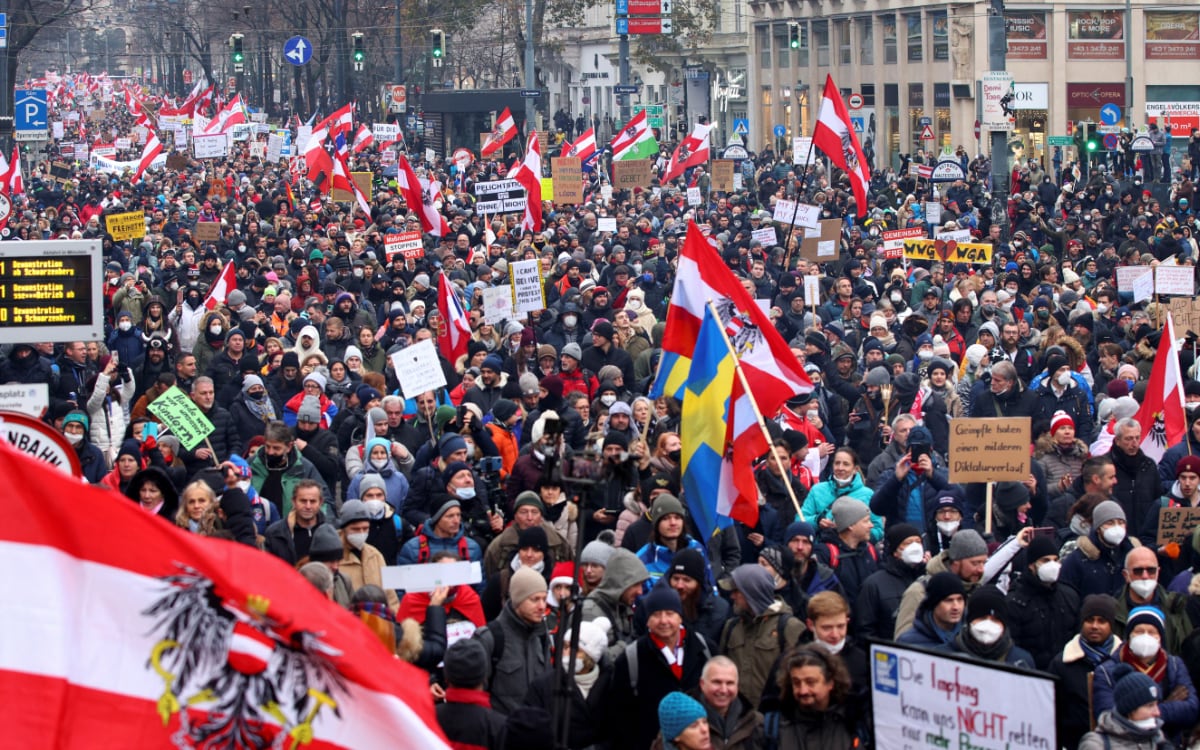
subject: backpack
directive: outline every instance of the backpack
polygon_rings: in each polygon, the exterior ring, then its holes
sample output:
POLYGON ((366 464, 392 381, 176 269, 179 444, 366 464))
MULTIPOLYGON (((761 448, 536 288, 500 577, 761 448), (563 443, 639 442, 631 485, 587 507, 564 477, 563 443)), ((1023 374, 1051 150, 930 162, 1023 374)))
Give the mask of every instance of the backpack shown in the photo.
MULTIPOLYGON (((829 566, 832 569, 837 570, 840 563, 840 552, 837 545, 833 543, 826 542, 825 544, 829 552, 830 557, 829 566)), ((868 544, 867 547, 871 558, 878 564, 878 553, 874 544, 868 544)))
MULTIPOLYGON (((786 642, 786 625, 793 615, 780 612, 776 630, 779 650, 780 654, 784 654, 788 651, 788 646, 786 642)), ((728 643, 733 627, 737 621, 737 617, 727 621, 723 627, 720 638, 720 653, 725 654, 728 650, 728 643)))
MULTIPOLYGON (((418 541, 418 563, 426 563, 430 561, 431 551, 427 536, 422 533, 416 534, 418 541)), ((469 561, 470 557, 468 544, 466 534, 459 537, 457 545, 458 556, 461 561, 469 561)), ((397 524, 397 531, 401 530, 401 526, 397 524)))
MULTIPOLYGON (((624 653, 627 661, 630 685, 635 699, 638 695, 639 665, 639 659, 637 653, 637 649, 638 641, 636 640, 626 645, 624 653)), ((711 650, 705 638, 699 633, 694 633, 695 637, 700 641, 705 660, 706 661, 712 658, 711 650)))

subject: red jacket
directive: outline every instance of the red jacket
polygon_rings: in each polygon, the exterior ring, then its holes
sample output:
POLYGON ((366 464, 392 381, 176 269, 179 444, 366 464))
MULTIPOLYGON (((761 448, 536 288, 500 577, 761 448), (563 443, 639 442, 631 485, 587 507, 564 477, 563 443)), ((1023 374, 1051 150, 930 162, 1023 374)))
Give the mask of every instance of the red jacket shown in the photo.
POLYGON ((569 373, 564 371, 560 372, 559 375, 563 382, 563 395, 567 394, 573 391, 579 391, 584 393, 590 401, 594 398, 595 393, 599 386, 599 383, 595 376, 586 377, 581 367, 569 373))

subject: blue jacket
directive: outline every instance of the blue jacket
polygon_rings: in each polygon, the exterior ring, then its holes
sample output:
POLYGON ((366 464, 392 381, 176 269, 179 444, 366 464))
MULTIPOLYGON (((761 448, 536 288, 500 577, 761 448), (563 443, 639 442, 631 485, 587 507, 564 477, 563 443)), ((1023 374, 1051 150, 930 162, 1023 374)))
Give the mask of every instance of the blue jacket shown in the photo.
POLYGON ((1124 559, 1135 543, 1128 535, 1117 548, 1112 548, 1098 541, 1097 533, 1094 528, 1086 537, 1079 537, 1077 547, 1069 553, 1063 561, 1058 583, 1065 583, 1076 589, 1081 600, 1090 594, 1107 594, 1117 597, 1125 584, 1123 575, 1124 559))
POLYGON ((459 548, 459 540, 465 538, 469 561, 482 561, 482 551, 478 543, 469 537, 464 537, 464 532, 462 526, 454 537, 448 538, 442 538, 435 535, 430 520, 426 520, 417 536, 407 541, 401 549, 397 558, 397 565, 408 565, 417 564, 420 557, 421 539, 423 535, 427 541, 430 556, 442 551, 449 551, 458 556, 459 548))
POLYGON ((905 522, 911 523, 924 533, 931 509, 939 493, 949 487, 947 469, 937 457, 932 457, 934 464, 934 470, 930 476, 920 475, 910 469, 903 481, 896 478, 895 471, 886 471, 870 500, 871 512, 885 518, 888 525, 905 522), (913 493, 919 493, 919 519, 909 519, 909 505, 913 493))
MULTIPOLYGON (((1166 674, 1160 686, 1160 693, 1164 698, 1158 703, 1164 724, 1164 732, 1168 737, 1195 724, 1200 713, 1200 704, 1188 671, 1180 657, 1168 654, 1166 674), (1165 697, 1170 695, 1179 686, 1187 687, 1187 699, 1167 701, 1165 697)), ((1116 658, 1102 663, 1096 668, 1093 684, 1093 711, 1097 718, 1101 712, 1114 708, 1113 691, 1115 681, 1112 673, 1120 662, 1116 658)))
MULTIPOLYGON (((657 544, 651 539, 635 554, 645 566, 650 576, 643 585, 643 591, 648 592, 667 571, 671 565, 674 553, 670 548, 657 544)), ((700 552, 708 560, 707 552, 703 545, 688 534, 686 547, 700 552)), ((706 566, 707 574, 711 580, 711 566, 706 566)), ((710 580, 707 583, 710 588, 714 585, 714 581, 710 580)))
POLYGON ((944 633, 936 628, 929 612, 923 609, 918 609, 912 627, 905 631, 896 639, 897 643, 946 650, 951 650, 954 638, 961 629, 961 621, 952 632, 944 633))
MULTIPOLYGON (((864 483, 861 474, 856 473, 848 486, 839 488, 833 479, 820 482, 812 487, 802 506, 802 512, 806 521, 815 524, 822 518, 832 518, 829 514, 831 507, 836 500, 842 497, 849 497, 860 501, 869 507, 874 493, 864 483)), ((884 518, 871 512, 873 527, 871 537, 872 543, 881 540, 883 536, 884 518)))

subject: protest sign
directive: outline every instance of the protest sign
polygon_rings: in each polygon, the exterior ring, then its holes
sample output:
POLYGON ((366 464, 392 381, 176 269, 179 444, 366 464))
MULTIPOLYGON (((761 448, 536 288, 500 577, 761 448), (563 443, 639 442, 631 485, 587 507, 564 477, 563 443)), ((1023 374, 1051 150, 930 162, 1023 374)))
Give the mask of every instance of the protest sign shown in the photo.
POLYGON ((503 213, 524 212, 526 205, 526 192, 521 183, 515 180, 504 179, 487 182, 478 182, 474 184, 474 192, 477 200, 474 208, 477 213, 490 215, 503 213))
POLYGON ((1154 295, 1154 283, 1155 279, 1153 273, 1144 273, 1138 277, 1133 283, 1133 296, 1135 304, 1141 302, 1148 300, 1154 295))
POLYGON ((384 236, 385 250, 388 262, 392 262, 395 255, 400 254, 406 259, 416 259, 424 257, 425 253, 421 232, 417 231, 388 234, 384 236))
POLYGON ((711 186, 713 190, 725 192, 729 192, 734 190, 734 160, 713 160, 712 165, 711 186))
POLYGON ((800 247, 800 256, 808 261, 823 262, 837 260, 839 255, 839 241, 842 225, 842 219, 829 219, 819 221, 819 229, 806 229, 800 247))
POLYGON ((583 202, 583 181, 581 161, 579 157, 564 157, 551 159, 552 171, 555 190, 555 202, 562 204, 578 205, 583 202))
POLYGON ((801 204, 797 205, 795 201, 780 199, 775 204, 773 215, 773 221, 789 226, 794 223, 798 227, 813 229, 818 228, 820 209, 816 206, 801 204))
POLYGON ((615 233, 617 230, 617 223, 615 217, 601 217, 597 219, 597 227, 598 231, 615 233))
POLYGON ((939 203, 930 201, 925 204, 926 221, 930 224, 937 225, 941 223, 942 212, 943 206, 939 203))
POLYGON ((935 239, 940 240, 944 242, 951 241, 962 244, 971 242, 972 238, 970 230, 962 229, 964 230, 944 231, 935 232, 935 239))
POLYGON ((813 146, 813 141, 811 137, 803 136, 793 137, 793 164, 810 164, 814 155, 812 148, 813 146))
POLYGON ((1123 291, 1132 291, 1134 282, 1143 275, 1151 273, 1153 269, 1149 266, 1121 266, 1116 269, 1116 274, 1118 290, 1123 291))
POLYGON ((408 592, 428 592, 440 587, 479 584, 483 579, 479 561, 459 561, 435 565, 422 564, 391 566, 385 566, 381 571, 382 584, 390 589, 396 589, 408 592))
POLYGON ((949 472, 950 481, 957 483, 1010 481, 1025 481, 1030 473, 1031 420, 1027 417, 1007 418, 959 418, 950 421, 949 472))
POLYGON ((545 304, 540 261, 534 259, 513 262, 509 266, 510 275, 512 282, 512 305, 514 312, 518 315, 532 311, 545 309, 545 304))
POLYGON ((1041 750, 1058 747, 1055 718, 1055 680, 1048 675, 959 656, 896 645, 872 643, 870 647, 871 698, 876 748, 1004 748, 1008 750, 1041 750))
POLYGON ((373 137, 377 145, 385 144, 398 139, 400 131, 400 125, 397 123, 373 123, 372 128, 373 137))
POLYGON ((805 306, 814 307, 819 304, 820 298, 820 289, 819 276, 813 275, 807 275, 803 276, 804 282, 805 306))
POLYGON ((992 259, 992 245, 984 243, 961 243, 951 240, 912 239, 904 241, 903 257, 910 260, 939 261, 948 263, 989 264, 992 259))
POLYGON ((144 214, 140 210, 117 214, 112 214, 105 217, 106 230, 116 242, 125 240, 141 238, 145 236, 146 227, 144 214))
POLYGON ((216 221, 197 221, 194 233, 194 239, 199 242, 217 242, 220 238, 220 222, 216 221))
POLYGON ((193 151, 195 158, 200 159, 224 157, 228 152, 229 141, 225 134, 217 135, 195 135, 193 138, 193 151))
POLYGON ((1182 543, 1189 543, 1194 529, 1200 522, 1200 508, 1192 507, 1160 507, 1159 515, 1156 544, 1160 546, 1171 542, 1182 543))
POLYGON ((1158 294, 1192 296, 1195 291, 1194 275, 1196 268, 1189 266, 1158 265, 1154 270, 1155 278, 1154 291, 1158 294))
POLYGON ((254 141, 249 144, 249 154, 251 158, 265 158, 266 154, 266 143, 259 141, 254 141))
POLYGON ((483 288, 483 319, 485 323, 496 325, 506 320, 515 319, 512 307, 512 295, 511 288, 507 285, 503 286, 489 287, 483 288))
POLYGON ((405 399, 412 399, 427 391, 434 391, 446 385, 445 375, 441 367, 436 348, 431 338, 412 344, 389 356, 405 399))
POLYGON ((166 160, 166 168, 174 170, 182 170, 187 169, 189 163, 189 159, 184 153, 174 152, 169 155, 166 160))
MULTIPOLYGON (((374 174, 371 172, 351 172, 351 178, 365 197, 367 201, 371 201, 373 196, 373 182, 374 174)), ((351 192, 340 188, 333 188, 331 192, 331 199, 335 202, 339 202, 354 203, 356 199, 351 192)))
POLYGON ((127 150, 132 147, 132 142, 130 138, 126 137, 119 137, 121 138, 116 138, 114 143, 115 147, 118 151, 127 150))
POLYGON ((908 239, 922 239, 926 237, 926 231, 921 226, 903 229, 883 231, 881 235, 880 256, 886 259, 899 259, 903 257, 904 249, 904 241, 908 239))
POLYGON ((272 164, 278 162, 281 158, 285 138, 282 133, 271 133, 268 138, 266 153, 266 160, 272 164))
POLYGON ((759 242, 763 248, 768 249, 779 244, 775 229, 769 227, 752 230, 752 241, 759 242))
POLYGON ((554 192, 555 186, 555 182, 554 178, 540 177, 541 193, 540 197, 542 201, 554 201, 556 200, 554 192))
POLYGON ((187 394, 177 386, 173 386, 152 401, 149 406, 149 411, 171 430, 185 450, 192 450, 207 438, 214 430, 214 426, 187 394))
POLYGON ((648 187, 653 177, 652 172, 652 162, 647 159, 634 159, 630 160, 621 160, 613 162, 613 183, 618 190, 629 190, 635 187, 648 187))
POLYGON ((699 206, 702 202, 702 195, 699 187, 688 187, 686 192, 687 200, 687 204, 690 206, 699 206))
POLYGON ((744 181, 743 174, 740 172, 735 172, 733 178, 733 188, 735 191, 739 191, 743 189, 744 181))

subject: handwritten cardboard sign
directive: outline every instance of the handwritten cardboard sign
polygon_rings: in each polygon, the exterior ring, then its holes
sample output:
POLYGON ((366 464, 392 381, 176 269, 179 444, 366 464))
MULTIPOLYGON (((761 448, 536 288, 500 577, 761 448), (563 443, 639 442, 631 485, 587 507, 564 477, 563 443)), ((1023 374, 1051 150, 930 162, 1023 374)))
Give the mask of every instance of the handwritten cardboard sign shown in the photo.
POLYGON ((142 211, 135 211, 118 214, 111 214, 105 217, 106 230, 116 242, 144 237, 146 228, 145 217, 142 211))
POLYGON ((1158 294, 1192 296, 1195 291, 1195 267, 1181 266, 1159 265, 1155 270, 1155 282, 1154 291, 1158 294))
POLYGON ((1171 542, 1184 543, 1189 543, 1194 529, 1200 522, 1200 508, 1192 507, 1161 507, 1159 511, 1159 517, 1156 544, 1160 546, 1171 542))
POLYGON ((842 225, 842 219, 829 219, 819 221, 819 232, 809 229, 805 230, 800 247, 800 256, 808 261, 821 262, 837 261, 839 255, 839 241, 842 225))
POLYGON ((540 262, 536 260, 514 261, 509 267, 512 284, 512 291, 513 309, 516 314, 521 314, 546 308, 540 262))
POLYGON ((555 191, 554 199, 557 203, 564 204, 577 205, 583 202, 583 182, 581 161, 579 157, 564 157, 551 159, 555 191))
POLYGON ((715 191, 730 192, 735 190, 734 181, 734 160, 713 160, 712 165, 711 186, 715 191))
POLYGON ((220 238, 220 222, 216 221, 198 221, 195 226, 194 239, 199 242, 217 242, 220 238))
POLYGON ((1024 481, 1030 474, 1031 419, 1025 418, 961 418, 950 421, 949 472, 950 481, 957 483, 1010 481, 1024 481))
POLYGON ((649 187, 652 180, 652 162, 647 159, 633 159, 631 160, 622 160, 613 162, 613 183, 618 190, 630 190, 635 187, 649 187))
POLYGON ((185 449, 192 450, 214 431, 214 426, 189 396, 176 386, 172 386, 149 404, 149 411, 170 428, 185 449))

